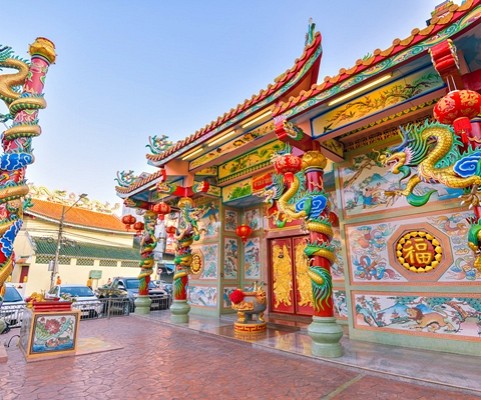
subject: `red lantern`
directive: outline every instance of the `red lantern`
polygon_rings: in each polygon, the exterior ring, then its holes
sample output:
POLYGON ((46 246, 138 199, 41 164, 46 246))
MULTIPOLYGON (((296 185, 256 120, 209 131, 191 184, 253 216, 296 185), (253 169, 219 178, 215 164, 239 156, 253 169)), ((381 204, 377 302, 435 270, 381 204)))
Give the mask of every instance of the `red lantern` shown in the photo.
POLYGON ((159 219, 162 220, 163 220, 165 215, 170 213, 171 211, 171 206, 164 202, 154 204, 151 208, 151 210, 155 213, 159 214, 159 219))
POLYGON ((245 225, 241 225, 237 226, 236 231, 235 231, 237 236, 239 236, 242 240, 243 243, 245 243, 252 232, 251 226, 243 224, 245 225))
POLYGON ((135 217, 134 217, 131 215, 124 215, 126 216, 122 217, 122 223, 124 223, 125 224, 127 229, 130 229, 132 224, 134 224, 136 221, 135 217))
POLYGON ((466 117, 470 120, 480 114, 481 110, 481 95, 475 91, 469 90, 455 90, 451 91, 437 102, 433 110, 434 117, 439 123, 452 125, 457 118, 466 117))
POLYGON ((274 166, 278 174, 283 174, 285 177, 285 181, 289 183, 293 182, 293 175, 298 172, 302 169, 302 158, 298 157, 291 154, 285 154, 283 155, 279 155, 275 158, 274 162, 274 166))
POLYGON ((168 226, 167 227, 166 225, 165 230, 169 237, 173 237, 176 232, 176 227, 172 225, 168 226))
POLYGON ((339 219, 336 213, 330 211, 328 215, 328 218, 330 222, 333 227, 339 227, 339 219))
POLYGON ((140 233, 144 228, 144 223, 139 221, 137 223, 136 221, 134 225, 133 226, 133 227, 136 231, 140 233))

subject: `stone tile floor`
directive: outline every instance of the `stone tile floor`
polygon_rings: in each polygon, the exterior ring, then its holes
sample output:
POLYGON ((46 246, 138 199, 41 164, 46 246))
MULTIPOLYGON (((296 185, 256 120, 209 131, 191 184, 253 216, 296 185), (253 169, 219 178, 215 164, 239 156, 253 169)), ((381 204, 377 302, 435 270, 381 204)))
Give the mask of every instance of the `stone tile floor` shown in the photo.
POLYGON ((8 361, 0 365, 0 400, 67 399, 223 399, 233 400, 266 399, 421 399, 462 400, 481 399, 481 388, 479 382, 481 359, 431 352, 415 351, 389 346, 380 346, 343 339, 345 355, 337 359, 325 360, 310 355, 310 339, 302 331, 271 329, 254 339, 241 337, 233 333, 232 321, 192 316, 188 324, 171 324, 169 312, 154 312, 147 316, 136 316, 88 321, 81 321, 79 337, 83 340, 93 340, 98 348, 81 355, 27 363, 15 343, 14 331, 0 337, 1 342, 11 341, 7 349, 8 361), (101 348, 100 342, 105 342, 105 348, 101 348))
MULTIPOLYGON (((311 340, 306 331, 308 324, 297 324, 297 330, 289 329, 290 322, 277 320, 271 325, 278 326, 285 323, 287 330, 268 329, 266 333, 253 337, 236 335, 233 331, 232 324, 234 316, 215 319, 191 315, 188 324, 177 325, 190 329, 252 343, 253 346, 266 348, 326 361, 333 364, 358 368, 368 371, 391 375, 398 378, 416 379, 422 382, 438 384, 478 392, 481 398, 481 357, 460 355, 424 350, 413 349, 351 340, 346 336, 341 340, 344 352, 343 357, 326 359, 312 355, 311 348, 311 340)), ((169 313, 153 313, 144 317, 172 324, 169 313)))

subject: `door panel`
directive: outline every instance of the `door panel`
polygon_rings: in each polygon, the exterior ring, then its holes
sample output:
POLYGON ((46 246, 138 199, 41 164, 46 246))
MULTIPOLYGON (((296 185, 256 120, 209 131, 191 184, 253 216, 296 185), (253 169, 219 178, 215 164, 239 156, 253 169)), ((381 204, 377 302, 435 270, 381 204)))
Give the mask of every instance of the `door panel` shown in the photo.
POLYGON ((304 253, 305 246, 307 237, 296 237, 292 238, 295 256, 294 263, 296 295, 295 301, 296 307, 296 314, 305 315, 313 315, 312 298, 312 288, 310 279, 308 275, 309 261, 308 257, 304 253))
POLYGON ((312 315, 312 295, 310 279, 307 274, 308 268, 308 259, 304 253, 306 236, 273 239, 268 242, 270 258, 269 261, 270 274, 272 283, 270 297, 271 301, 270 310, 273 312, 286 313, 294 315, 312 315))
POLYGON ((270 241, 270 263, 272 282, 272 292, 270 297, 271 301, 271 309, 273 312, 294 313, 293 292, 292 256, 291 239, 275 239, 270 241))

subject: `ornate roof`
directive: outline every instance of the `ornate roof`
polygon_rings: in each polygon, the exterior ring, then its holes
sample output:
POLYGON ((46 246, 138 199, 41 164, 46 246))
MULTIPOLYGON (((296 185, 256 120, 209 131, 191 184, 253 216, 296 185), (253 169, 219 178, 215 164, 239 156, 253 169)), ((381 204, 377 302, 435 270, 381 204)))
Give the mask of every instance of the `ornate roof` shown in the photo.
MULTIPOLYGON (((64 214, 64 225, 79 226, 88 229, 107 231, 123 232, 128 233, 126 228, 117 215, 98 212, 93 211, 74 206, 64 214)), ((38 218, 53 222, 59 222, 61 218, 63 206, 67 208, 70 206, 62 204, 38 199, 32 199, 33 207, 25 209, 25 214, 38 218)))
POLYGON ((194 146, 188 146, 197 141, 195 144, 201 143, 218 132, 231 126, 259 111, 270 104, 283 99, 282 97, 287 95, 301 80, 307 76, 312 79, 310 84, 316 81, 319 70, 320 60, 322 52, 320 32, 316 32, 311 43, 307 44, 301 57, 295 60, 294 66, 276 78, 273 84, 269 84, 266 89, 261 90, 261 91, 221 116, 193 134, 184 139, 179 141, 166 151, 159 154, 147 154, 146 157, 149 161, 160 161, 167 158, 175 153, 179 155, 194 146))
MULTIPOLYGON (((434 37, 440 31, 457 22, 469 12, 481 4, 481 0, 467 0, 461 5, 457 5, 453 3, 443 11, 446 11, 439 16, 435 16, 429 21, 429 25, 423 29, 413 29, 410 36, 402 40, 397 38, 393 41, 391 46, 385 50, 376 49, 370 57, 363 59, 358 59, 353 67, 346 69, 344 68, 340 69, 339 74, 333 77, 326 76, 323 83, 314 85, 307 91, 303 91, 296 97, 292 97, 287 101, 280 104, 273 112, 273 116, 279 115, 296 106, 305 101, 310 100, 320 93, 324 92, 354 76, 367 71, 375 65, 386 62, 386 60, 419 44, 430 37, 434 37)), ((317 103, 310 101, 309 108, 317 103)), ((333 95, 341 92, 341 90, 333 93, 333 95)), ((325 101, 328 97, 321 99, 325 101)), ((352 86, 343 89, 350 89, 352 86)), ((422 51, 426 49, 418 49, 422 51)))

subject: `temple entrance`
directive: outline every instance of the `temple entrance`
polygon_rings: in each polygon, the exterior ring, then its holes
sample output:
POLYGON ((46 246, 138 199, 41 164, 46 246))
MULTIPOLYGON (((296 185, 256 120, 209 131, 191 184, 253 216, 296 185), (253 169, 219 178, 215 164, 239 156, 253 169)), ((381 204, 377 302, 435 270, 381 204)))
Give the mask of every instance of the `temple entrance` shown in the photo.
POLYGON ((308 236, 297 236, 293 237, 280 238, 268 240, 269 267, 270 291, 270 311, 276 313, 281 313, 293 315, 313 315, 311 283, 307 274, 309 262, 303 251, 305 247, 305 242, 308 236))

